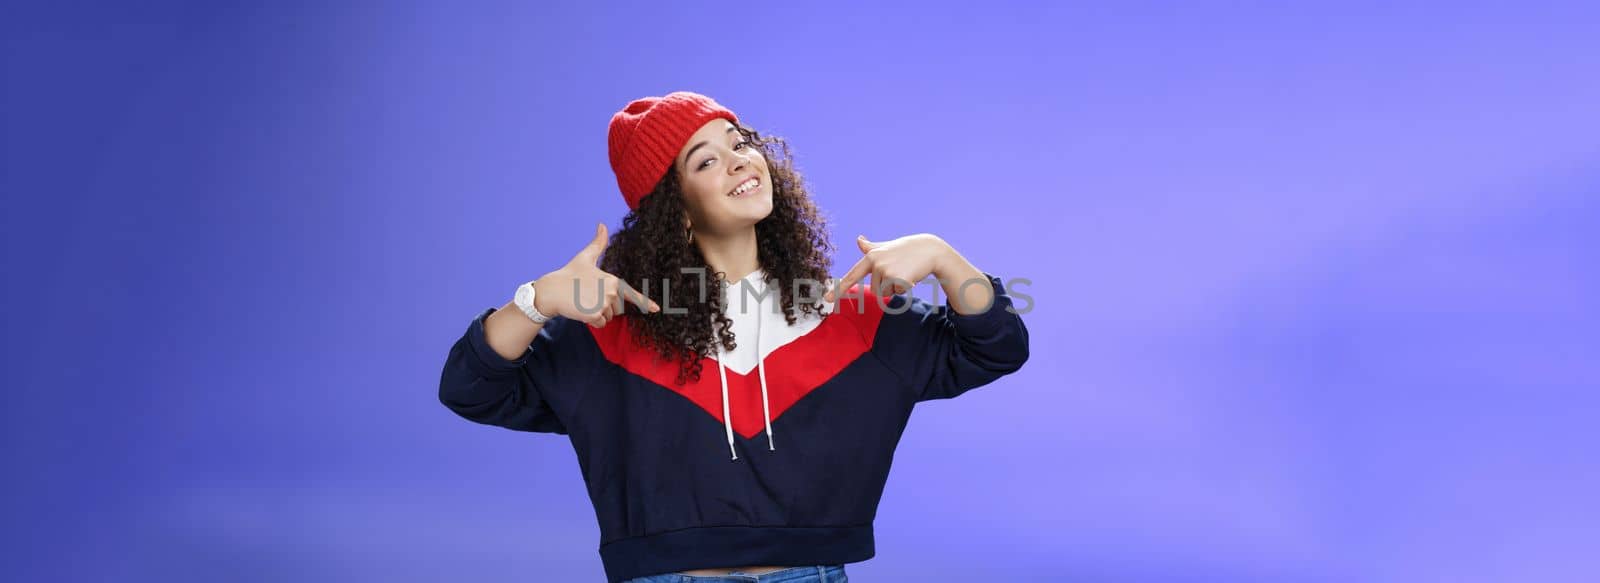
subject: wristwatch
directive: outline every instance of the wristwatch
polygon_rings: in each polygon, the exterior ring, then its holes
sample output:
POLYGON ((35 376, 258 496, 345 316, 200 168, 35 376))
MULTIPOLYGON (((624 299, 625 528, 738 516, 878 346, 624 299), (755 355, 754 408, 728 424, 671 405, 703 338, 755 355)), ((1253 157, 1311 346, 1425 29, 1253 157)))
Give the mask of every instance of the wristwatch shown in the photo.
POLYGON ((530 281, 523 284, 517 288, 514 298, 514 304, 536 324, 543 324, 550 318, 539 312, 534 304, 535 293, 535 289, 533 285, 534 281, 530 281))

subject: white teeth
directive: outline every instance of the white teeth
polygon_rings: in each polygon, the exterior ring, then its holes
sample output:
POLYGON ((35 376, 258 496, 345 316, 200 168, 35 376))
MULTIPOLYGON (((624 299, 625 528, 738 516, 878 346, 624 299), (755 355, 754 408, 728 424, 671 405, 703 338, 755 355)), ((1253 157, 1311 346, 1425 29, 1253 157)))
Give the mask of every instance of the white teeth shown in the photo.
POLYGON ((752 179, 741 185, 741 186, 727 196, 733 197, 737 197, 759 186, 759 181, 756 179, 752 179))

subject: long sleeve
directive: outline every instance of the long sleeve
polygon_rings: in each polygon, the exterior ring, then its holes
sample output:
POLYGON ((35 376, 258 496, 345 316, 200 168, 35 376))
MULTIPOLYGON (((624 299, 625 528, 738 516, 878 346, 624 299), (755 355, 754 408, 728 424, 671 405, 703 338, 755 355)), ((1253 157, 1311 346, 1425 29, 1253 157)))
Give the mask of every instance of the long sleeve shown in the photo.
POLYGON ((994 301, 984 313, 964 315, 956 312, 947 298, 941 307, 914 295, 897 295, 887 301, 873 350, 887 365, 899 372, 916 393, 916 401, 952 398, 1020 369, 1029 356, 1028 332, 1020 316, 1010 311, 1012 301, 998 276, 983 272, 994 291, 994 301))
POLYGON ((484 321, 496 308, 487 308, 472 320, 463 336, 452 345, 441 374, 439 397, 441 403, 462 417, 475 422, 522 431, 567 434, 571 411, 564 407, 578 402, 576 393, 592 383, 597 355, 581 323, 560 317, 553 318, 544 325, 524 353, 514 360, 506 360, 487 343, 484 321))

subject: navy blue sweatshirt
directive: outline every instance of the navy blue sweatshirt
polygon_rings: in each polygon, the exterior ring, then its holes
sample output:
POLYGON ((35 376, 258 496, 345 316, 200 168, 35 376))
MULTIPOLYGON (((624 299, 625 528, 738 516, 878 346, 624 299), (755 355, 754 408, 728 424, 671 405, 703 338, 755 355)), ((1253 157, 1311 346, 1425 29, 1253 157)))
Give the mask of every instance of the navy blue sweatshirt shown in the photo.
POLYGON ((568 435, 576 454, 600 526, 599 552, 609 581, 690 569, 750 565, 830 565, 863 561, 874 556, 873 522, 896 446, 916 402, 955 397, 1019 369, 1028 357, 1028 332, 998 277, 985 273, 996 299, 984 313, 964 315, 910 294, 873 297, 859 284, 817 313, 802 315, 793 326, 784 320, 777 294, 760 270, 723 288, 725 312, 733 323, 737 349, 704 356, 699 380, 675 385, 678 366, 631 342, 626 315, 599 329, 561 316, 547 321, 524 353, 509 362, 487 344, 483 322, 496 308, 481 311, 451 348, 440 379, 439 400, 462 418, 515 430, 568 435))

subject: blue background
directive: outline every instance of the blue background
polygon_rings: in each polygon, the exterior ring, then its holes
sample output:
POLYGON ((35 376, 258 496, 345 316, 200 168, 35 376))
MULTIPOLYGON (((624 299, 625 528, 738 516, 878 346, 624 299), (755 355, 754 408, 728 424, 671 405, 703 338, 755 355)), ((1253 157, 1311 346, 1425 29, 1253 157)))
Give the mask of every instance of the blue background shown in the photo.
POLYGON ((848 567, 854 580, 1267 581, 1591 581, 1599 579, 1600 305, 1600 40, 1595 7, 1518 3, 984 3, 790 7, 767 3, 326 5, 320 3, 5 6, 4 23, 5 484, 6 572, 17 581, 599 581, 598 530, 567 440, 466 423, 436 402, 444 354, 478 310, 507 302, 515 285, 562 265, 603 221, 617 229, 625 209, 606 161, 605 123, 628 100, 684 88, 712 95, 761 131, 785 136, 833 228, 838 276, 859 256, 851 239, 939 233, 986 272, 1031 279, 1033 358, 1021 372, 958 399, 919 406, 900 448, 878 516, 877 558, 848 567))

